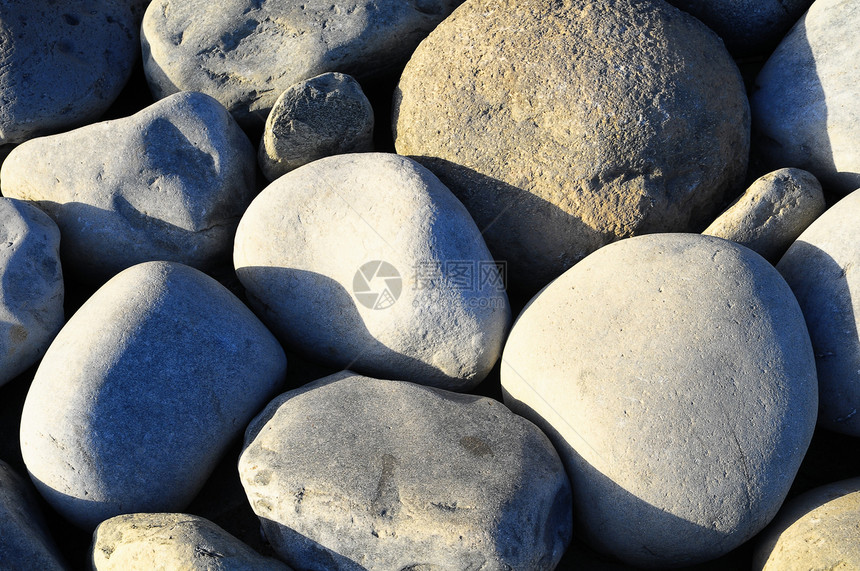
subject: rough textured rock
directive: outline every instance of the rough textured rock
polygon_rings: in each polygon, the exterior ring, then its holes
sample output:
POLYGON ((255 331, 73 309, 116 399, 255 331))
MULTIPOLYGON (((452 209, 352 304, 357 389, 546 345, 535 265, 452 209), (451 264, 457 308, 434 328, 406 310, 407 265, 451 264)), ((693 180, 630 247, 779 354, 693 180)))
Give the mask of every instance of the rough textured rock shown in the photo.
POLYGON ((0 461, 0 568, 6 571, 29 571, 35 569, 47 571, 64 571, 66 567, 40 513, 36 499, 28 487, 28 483, 17 475, 5 462, 0 461))
POLYGON ((504 351, 500 376, 507 405, 543 427, 558 449, 573 483, 574 511, 583 526, 584 536, 597 548, 636 566, 660 568, 678 567, 718 557, 749 539, 767 524, 782 504, 809 444, 815 426, 817 395, 813 354, 800 309, 785 282, 771 265, 749 249, 715 237, 685 234, 664 234, 631 238, 600 249, 553 282, 532 300, 514 325, 504 351))
POLYGON ((499 272, 466 209, 434 175, 410 159, 391 154, 370 153, 342 155, 321 159, 282 176, 263 191, 248 208, 237 230, 234 259, 237 275, 247 291, 249 303, 283 342, 319 360, 379 377, 402 379, 461 391, 475 386, 486 376, 499 357, 510 322, 510 310, 499 272))
POLYGON ((560 460, 545 435, 531 423, 515 415, 495 400, 434 389, 410 383, 372 379, 346 371, 317 381, 276 398, 249 426, 239 468, 244 488, 270 542, 284 560, 299 569, 321 571, 369 569, 554 569, 571 536, 570 488, 560 460))
POLYGON ((812 3, 812 0, 668 0, 669 3, 695 16, 712 29, 723 39, 729 51, 736 57, 765 54, 770 52, 812 3))
POLYGON ((138 52, 138 30, 128 0, 65 0, 59 8, 52 0, 36 0, 27 2, 3 2, 0 6, 0 99, 0 144, 18 143, 35 136, 71 128, 97 119, 111 104, 121 91, 130 74, 138 52))
POLYGON ((53 342, 40 365, 25 401, 21 424, 21 453, 36 487, 55 510, 76 525, 90 529, 106 519, 122 513, 181 510, 195 496, 231 440, 236 437, 282 384, 286 363, 283 351, 271 334, 247 308, 225 288, 201 272, 177 263, 151 262, 125 270, 99 289, 72 317, 53 342))
POLYGON ((23 372, 41 357, 64 323, 64 284, 60 259, 60 232, 52 220, 37 208, 25 202, 8 198, 0 198, 0 386, 23 372))
POLYGON ((86 280, 102 281, 137 263, 155 260, 178 261, 204 270, 228 259, 237 222, 254 195, 255 151, 246 136, 219 102, 201 93, 182 93, 158 102, 130 117, 96 124, 67 133, 31 140, 13 150, 0 168, 0 183, 4 195, 34 201, 58 223, 63 236, 62 249, 67 268, 86 280))
POLYGON ((860 336, 857 328, 860 321, 860 297, 857 293, 860 282, 860 232, 856 224, 860 211, 860 191, 855 191, 832 207, 814 222, 791 246, 776 266, 791 287, 803 311, 815 353, 820 394, 818 423, 828 429, 860 437, 860 336))
POLYGON ((416 157, 460 198, 475 219, 495 257, 508 261, 512 283, 536 290, 594 250, 614 240, 637 234, 670 231, 700 231, 718 214, 722 200, 743 183, 749 146, 749 110, 740 74, 718 37, 694 18, 666 4, 641 0, 565 0, 553 3, 536 0, 478 0, 464 4, 420 45, 405 69, 395 96, 394 117, 397 153, 416 157))
POLYGON ((114 517, 100 524, 94 534, 92 553, 94 571, 149 571, 155 568, 189 571, 289 571, 289 567, 278 561, 261 555, 213 523, 201 517, 178 513, 139 513, 114 517))
POLYGON ((825 569, 833 571, 846 571, 860 568, 860 542, 857 537, 860 526, 860 478, 854 478, 818 487, 786 503, 772 523, 758 538, 758 546, 754 554, 753 569, 771 571, 805 571, 813 569, 825 569))
POLYGON ((299 3, 288 0, 231 0, 214 3, 207 0, 153 0, 145 15, 142 27, 142 42, 145 71, 153 94, 159 98, 181 90, 201 91, 219 99, 243 125, 262 125, 279 95, 295 83, 329 71, 348 73, 362 80, 397 70, 421 40, 463 0, 356 0, 334 3, 315 0, 299 3))
POLYGON ((813 175, 803 170, 787 168, 772 172, 759 178, 724 212, 702 233, 737 242, 755 251, 774 264, 800 234, 826 210, 826 204, 820 184, 813 175))
POLYGON ((291 170, 318 159, 332 155, 373 150, 373 108, 358 83, 350 76, 339 73, 325 73, 292 86, 279 97, 268 117, 258 154, 258 161, 265 176, 271 181, 291 170))
POLYGON ((857 131, 860 124, 860 100, 856 96, 856 86, 860 81, 860 44, 856 40, 856 30, 860 23, 860 5, 850 0, 817 0, 776 49, 758 75, 751 99, 757 150, 774 167, 798 167, 812 172, 826 189, 846 195, 860 186, 860 148, 857 144, 857 131))

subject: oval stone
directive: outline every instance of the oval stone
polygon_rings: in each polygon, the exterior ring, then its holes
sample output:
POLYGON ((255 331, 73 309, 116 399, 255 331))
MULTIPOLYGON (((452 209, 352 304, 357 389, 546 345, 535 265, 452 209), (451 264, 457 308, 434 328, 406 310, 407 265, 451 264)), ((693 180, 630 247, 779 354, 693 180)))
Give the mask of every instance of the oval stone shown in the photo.
POLYGON ((35 375, 23 408, 20 433, 22 455, 36 487, 54 509, 76 525, 90 529, 109 517, 130 512, 182 510, 193 499, 233 438, 237 437, 282 383, 286 367, 285 353, 272 335, 232 293, 202 272, 177 263, 151 262, 125 270, 100 288, 73 316, 51 344, 35 375))
POLYGON ((659 234, 623 240, 598 250, 551 283, 529 303, 514 325, 504 351, 501 373, 505 401, 513 410, 533 420, 549 434, 564 461, 573 486, 574 508, 587 538, 596 547, 633 565, 662 568, 689 565, 723 555, 758 533, 777 512, 788 491, 809 444, 815 424, 817 401, 814 361, 802 314, 788 286, 772 266, 752 251, 719 238, 686 234, 659 234))

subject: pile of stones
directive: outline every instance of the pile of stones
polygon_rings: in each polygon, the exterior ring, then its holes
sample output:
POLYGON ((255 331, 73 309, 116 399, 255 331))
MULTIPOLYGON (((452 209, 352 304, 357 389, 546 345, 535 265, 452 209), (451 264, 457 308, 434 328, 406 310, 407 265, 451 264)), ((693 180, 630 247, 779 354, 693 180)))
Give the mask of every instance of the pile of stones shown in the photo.
POLYGON ((860 568, 860 254, 860 42, 860 4, 852 0, 352 0, 332 3, 279 0, 40 0, 0 3, 0 533, 1 569, 520 570, 667 568, 719 569, 860 568))

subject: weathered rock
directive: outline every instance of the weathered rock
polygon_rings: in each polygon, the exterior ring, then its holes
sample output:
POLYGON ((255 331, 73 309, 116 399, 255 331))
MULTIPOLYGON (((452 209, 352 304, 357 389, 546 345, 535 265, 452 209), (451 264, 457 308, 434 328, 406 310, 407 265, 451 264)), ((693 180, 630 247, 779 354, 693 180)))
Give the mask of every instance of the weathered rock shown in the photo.
POLYGON ((818 422, 824 428, 860 437, 860 335, 857 330, 860 319, 860 298, 857 294, 860 278, 857 269, 860 265, 860 234, 856 222, 860 213, 860 189, 843 199, 818 218, 791 246, 776 266, 793 290, 805 317, 815 354, 820 396, 818 422))
POLYGON ((778 170, 761 177, 702 233, 739 243, 755 251, 770 261, 775 263, 800 234, 825 211, 826 205, 821 186, 814 176, 804 170, 787 168, 778 170))
POLYGON ((32 140, 15 148, 0 168, 0 182, 4 195, 34 201, 56 221, 63 235, 62 250, 67 267, 86 280, 101 282, 122 270, 145 261, 161 260, 176 261, 206 270, 229 259, 235 229, 242 214, 254 195, 255 152, 246 135, 218 102, 202 93, 182 93, 158 102, 130 117, 96 124, 67 133, 32 140))
POLYGON ((558 449, 573 483, 574 511, 592 545, 633 565, 662 568, 689 565, 725 554, 760 531, 776 513, 786 495, 810 441, 815 423, 817 400, 814 361, 803 317, 789 288, 770 264, 749 249, 715 237, 683 234, 665 234, 631 238, 600 249, 553 282, 532 300, 515 323, 504 352, 500 377, 507 404, 545 429, 558 449))
POLYGON ((63 571, 66 567, 53 539, 49 533, 35 498, 25 481, 21 478, 4 462, 0 460, 0 567, 5 571, 28 571, 36 569, 47 571, 63 571))
POLYGON ((35 136, 55 132, 88 123, 98 118, 118 96, 130 74, 138 52, 138 31, 128 0, 65 0, 60 7, 50 0, 36 0, 28 2, 3 2, 0 6, 0 91, 0 144, 18 143, 35 136))
POLYGON ((150 262, 125 270, 102 287, 73 316, 52 343, 38 369, 24 404, 21 425, 21 453, 37 489, 59 513, 78 526, 92 528, 106 519, 122 513, 181 510, 194 497, 232 439, 236 437, 282 383, 286 365, 284 353, 272 335, 243 304, 215 280, 190 267, 168 262, 150 262))
POLYGON ((8 198, 0 198, 0 386, 23 372, 41 357, 64 323, 64 285, 60 257, 60 232, 52 220, 37 208, 25 202, 8 198))
POLYGON ((213 523, 201 517, 178 513, 138 513, 117 516, 103 522, 95 530, 92 549, 92 562, 95 571, 149 571, 157 567, 168 569, 181 569, 185 571, 289 571, 289 567, 279 561, 260 555, 248 546, 213 523))
POLYGON ((759 537, 753 560, 753 569, 772 571, 805 571, 813 569, 847 570, 860 568, 860 543, 858 533, 860 529, 860 478, 854 478, 818 487, 786 503, 770 526, 759 537))
POLYGON ((718 37, 694 18, 666 4, 641 0, 566 0, 552 3, 539 0, 478 0, 463 5, 421 44, 404 70, 395 98, 394 116, 397 153, 413 156, 434 172, 460 198, 475 219, 495 257, 508 261, 512 283, 537 290, 595 249, 615 240, 637 234, 670 231, 701 231, 718 213, 724 198, 743 183, 749 145, 749 111, 740 74, 718 37))
POLYGON ((409 569, 554 569, 571 537, 570 488, 561 463, 545 434, 492 399, 453 393, 410 383, 373 379, 344 372, 322 379, 276 398, 249 426, 239 468, 244 488, 270 542, 284 560, 302 570, 409 569))
POLYGON ((236 236, 234 259, 237 275, 247 291, 249 303, 285 344, 291 345, 318 360, 379 377, 403 379, 448 389, 465 390, 477 385, 497 362, 510 321, 510 310, 499 272, 466 209, 434 175, 412 160, 392 154, 372 153, 341 155, 318 160, 278 178, 256 198, 242 218, 236 236))
POLYGON ((348 73, 362 80, 397 70, 422 39, 463 0, 354 0, 335 4, 317 1, 298 3, 287 0, 231 0, 214 3, 207 0, 153 0, 145 14, 142 29, 144 68, 153 94, 159 98, 181 90, 201 91, 219 99, 243 126, 262 125, 279 95, 299 81, 330 71, 348 73))
POLYGON ((860 44, 856 40, 856 30, 860 23, 860 5, 850 0, 817 0, 775 50, 757 77, 751 101, 755 130, 757 134, 756 147, 762 156, 774 167, 798 167, 812 172, 826 189, 846 195, 860 186, 860 147, 857 143, 857 132, 860 125, 860 100, 856 96, 856 87, 860 81, 860 44))
POLYGON ((695 16, 712 29, 723 39, 729 51, 736 57, 765 54, 770 52, 812 3, 812 0, 668 0, 669 3, 695 16))
POLYGON ((293 85, 278 98, 268 117, 258 154, 258 161, 265 176, 271 181, 291 170, 320 158, 343 153, 371 151, 373 147, 373 134, 374 118, 372 106, 359 85, 352 77, 339 73, 326 73, 293 85))

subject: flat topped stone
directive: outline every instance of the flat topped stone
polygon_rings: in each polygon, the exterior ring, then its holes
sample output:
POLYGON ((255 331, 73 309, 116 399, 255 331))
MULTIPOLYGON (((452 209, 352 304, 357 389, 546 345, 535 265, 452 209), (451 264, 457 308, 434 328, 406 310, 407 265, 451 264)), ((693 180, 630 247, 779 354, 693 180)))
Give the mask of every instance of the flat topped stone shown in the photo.
POLYGON ((276 398, 249 426, 239 468, 244 488, 271 544, 285 561, 302 570, 328 571, 366 569, 526 569, 550 571, 556 567, 571 537, 570 488, 561 463, 545 434, 495 400, 449 392, 405 382, 373 379, 346 371, 319 380, 276 398))
POLYGON ((201 91, 219 99, 243 126, 262 126, 277 98, 293 84, 328 71, 348 73, 362 80, 397 70, 422 39, 463 0, 351 0, 347 2, 272 0, 230 0, 214 3, 207 0, 153 0, 145 14, 142 29, 144 67, 152 92, 159 98, 181 90, 201 91))

